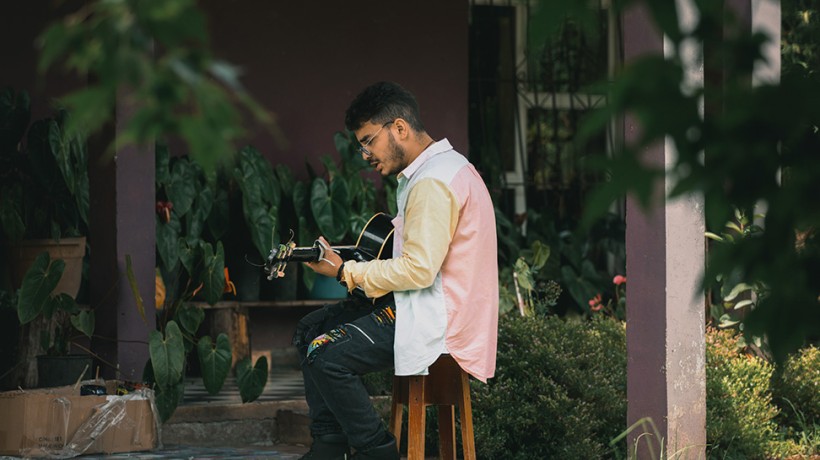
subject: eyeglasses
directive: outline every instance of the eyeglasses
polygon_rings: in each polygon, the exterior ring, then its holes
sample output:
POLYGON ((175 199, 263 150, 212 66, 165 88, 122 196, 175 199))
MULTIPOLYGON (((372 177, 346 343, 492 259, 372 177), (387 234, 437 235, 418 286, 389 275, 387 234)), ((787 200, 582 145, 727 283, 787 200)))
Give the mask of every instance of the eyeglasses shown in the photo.
POLYGON ((382 130, 388 125, 394 122, 396 120, 392 120, 383 124, 368 140, 368 141, 358 147, 358 149, 362 155, 368 158, 372 157, 372 153, 367 148, 373 141, 382 130))

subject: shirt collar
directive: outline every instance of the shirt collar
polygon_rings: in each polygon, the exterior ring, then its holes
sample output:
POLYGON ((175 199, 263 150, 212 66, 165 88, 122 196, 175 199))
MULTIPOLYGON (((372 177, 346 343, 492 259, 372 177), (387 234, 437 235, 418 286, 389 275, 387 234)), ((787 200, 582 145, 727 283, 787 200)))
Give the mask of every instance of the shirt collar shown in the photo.
POLYGON ((399 173, 398 178, 409 178, 427 161, 431 158, 436 155, 453 149, 447 138, 442 139, 442 140, 435 142, 428 147, 409 165, 399 173))

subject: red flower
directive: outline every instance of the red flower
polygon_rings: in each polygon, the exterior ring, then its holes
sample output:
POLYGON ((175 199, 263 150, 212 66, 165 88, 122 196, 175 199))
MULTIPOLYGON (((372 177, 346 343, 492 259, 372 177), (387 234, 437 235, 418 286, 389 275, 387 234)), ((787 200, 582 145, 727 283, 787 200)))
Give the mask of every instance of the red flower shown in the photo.
POLYGON ((622 285, 620 284, 626 283, 627 280, 625 276, 621 275, 616 275, 613 279, 613 284, 615 284, 617 286, 622 285))
POLYGON ((602 294, 599 293, 588 302, 591 310, 595 312, 600 311, 604 306, 602 303, 602 294))
POLYGON ((155 207, 155 212, 159 215, 161 220, 167 223, 170 221, 170 213, 173 208, 173 203, 169 201, 157 201, 155 207))

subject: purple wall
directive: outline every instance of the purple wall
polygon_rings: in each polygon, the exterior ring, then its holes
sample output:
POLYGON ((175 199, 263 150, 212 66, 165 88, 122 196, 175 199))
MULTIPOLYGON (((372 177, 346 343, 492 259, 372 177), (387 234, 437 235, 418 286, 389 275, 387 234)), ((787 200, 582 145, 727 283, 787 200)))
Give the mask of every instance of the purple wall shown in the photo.
MULTIPOLYGON (((209 21, 211 44, 217 56, 241 67, 244 72, 242 82, 261 105, 276 114, 287 144, 277 145, 272 135, 259 126, 248 123, 248 141, 273 161, 287 164, 299 178, 307 175, 304 163, 307 158, 321 171, 320 155, 336 154, 332 135, 343 128, 343 115, 348 103, 364 86, 379 80, 394 80, 417 94, 426 128, 435 139, 447 137, 459 152, 467 154, 468 2, 461 0, 419 0, 399 6, 373 0, 350 2, 272 2, 264 0, 204 0, 202 4, 209 21)), ((49 99, 67 92, 80 82, 62 77, 39 78, 36 73, 37 51, 33 41, 49 22, 60 15, 66 8, 55 11, 38 2, 16 2, 9 14, 0 15, 0 54, 4 63, 0 78, 0 85, 26 89, 31 93, 35 119, 49 114, 49 99)))
POLYGON ((216 55, 243 68, 244 74, 242 81, 258 102, 275 113, 288 145, 277 145, 272 135, 259 127, 249 126, 250 142, 273 161, 287 164, 298 177, 306 177, 305 160, 309 158, 318 171, 324 171, 318 159, 323 154, 336 155, 332 134, 343 129, 344 110, 355 95, 368 84, 381 80, 394 80, 416 94, 427 130, 435 138, 447 137, 459 152, 467 154, 468 2, 461 0, 418 0, 410 4, 390 4, 374 0, 351 2, 272 2, 263 0, 227 1, 210 0, 203 2, 209 21, 212 44, 216 55))
MULTIPOLYGON (((211 42, 215 55, 244 69, 243 83, 257 102, 275 114, 287 143, 279 145, 264 128, 248 123, 248 141, 274 162, 287 164, 298 178, 307 177, 305 161, 309 161, 319 173, 323 170, 318 157, 327 154, 336 155, 332 134, 343 129, 344 111, 352 98, 365 86, 378 80, 394 80, 415 93, 420 103, 422 118, 429 133, 436 139, 447 137, 459 152, 467 154, 468 68, 468 2, 461 0, 418 0, 410 4, 389 4, 373 0, 350 2, 289 2, 202 0, 202 4, 208 18, 211 42)), ((34 119, 50 115, 49 100, 81 85, 81 81, 58 76, 38 77, 36 73, 37 52, 34 40, 54 18, 61 17, 63 10, 53 10, 53 5, 40 2, 15 2, 0 18, 0 56, 4 65, 0 74, 0 86, 10 85, 31 92, 34 119)), ((133 253, 133 248, 116 247, 115 215, 127 205, 112 199, 113 193, 92 193, 92 209, 99 213, 92 217, 92 229, 112 229, 95 233, 96 255, 107 260, 106 264, 95 263, 99 270, 105 270, 117 262, 116 255, 125 250, 133 253)), ((112 189, 114 185, 104 172, 92 172, 92 187, 112 189)), ((141 177, 153 183, 153 176, 128 177, 128 184, 138 184, 141 177)), ((98 272, 93 282, 109 284, 98 272)), ((147 281, 139 284, 149 286, 154 273, 150 269, 147 281)), ((116 331, 123 337, 130 336, 130 331, 116 331)), ((144 231, 151 234, 154 227, 146 225, 144 231)))

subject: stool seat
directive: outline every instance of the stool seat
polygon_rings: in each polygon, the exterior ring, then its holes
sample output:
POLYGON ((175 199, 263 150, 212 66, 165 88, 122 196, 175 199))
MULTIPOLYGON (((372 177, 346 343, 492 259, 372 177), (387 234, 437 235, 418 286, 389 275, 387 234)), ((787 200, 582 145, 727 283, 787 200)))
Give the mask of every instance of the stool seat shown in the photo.
POLYGON ((395 376, 393 380, 393 389, 389 430, 396 437, 397 445, 401 447, 401 434, 403 405, 408 407, 408 453, 407 460, 424 460, 426 407, 430 405, 438 405, 439 451, 440 459, 455 460, 456 454, 455 420, 454 411, 458 407, 461 422, 462 448, 465 460, 475 460, 475 450, 469 382, 469 376, 449 354, 442 354, 429 368, 429 374, 425 376, 395 376))

